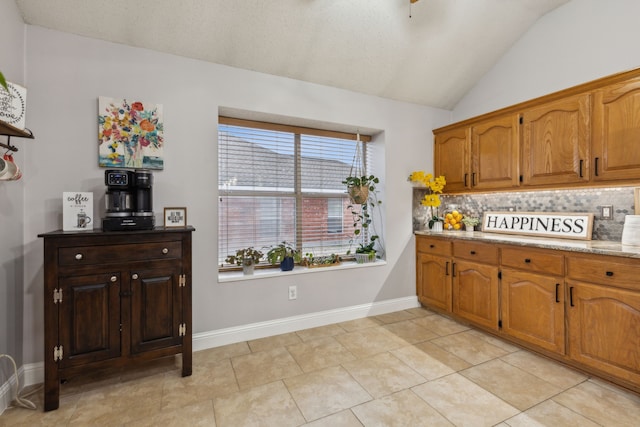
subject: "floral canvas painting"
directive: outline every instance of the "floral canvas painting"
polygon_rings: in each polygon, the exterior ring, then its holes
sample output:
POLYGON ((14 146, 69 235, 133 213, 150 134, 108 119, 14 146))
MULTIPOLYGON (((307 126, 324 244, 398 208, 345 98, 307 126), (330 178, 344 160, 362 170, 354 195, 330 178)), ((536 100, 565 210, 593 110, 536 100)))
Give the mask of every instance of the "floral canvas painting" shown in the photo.
POLYGON ((163 144, 164 146, 162 104, 156 104, 140 101, 131 102, 126 99, 116 99, 105 97, 99 97, 99 111, 98 115, 99 135, 99 166, 104 167, 163 169, 163 144))

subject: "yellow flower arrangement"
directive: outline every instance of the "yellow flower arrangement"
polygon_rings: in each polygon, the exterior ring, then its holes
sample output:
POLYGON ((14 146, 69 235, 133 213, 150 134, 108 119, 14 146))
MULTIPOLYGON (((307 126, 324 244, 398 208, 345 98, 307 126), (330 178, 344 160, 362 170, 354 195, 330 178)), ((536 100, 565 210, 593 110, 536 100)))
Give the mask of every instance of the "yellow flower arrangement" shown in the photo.
POLYGON ((429 227, 431 228, 434 222, 438 222, 443 221, 443 218, 439 217, 437 208, 441 205, 441 200, 439 195, 442 193, 446 184, 446 180, 444 176, 435 177, 430 173, 426 173, 423 171, 415 171, 410 174, 408 181, 420 183, 425 186, 427 190, 427 193, 421 201, 421 205, 429 207, 431 211, 431 217, 429 221, 429 227))

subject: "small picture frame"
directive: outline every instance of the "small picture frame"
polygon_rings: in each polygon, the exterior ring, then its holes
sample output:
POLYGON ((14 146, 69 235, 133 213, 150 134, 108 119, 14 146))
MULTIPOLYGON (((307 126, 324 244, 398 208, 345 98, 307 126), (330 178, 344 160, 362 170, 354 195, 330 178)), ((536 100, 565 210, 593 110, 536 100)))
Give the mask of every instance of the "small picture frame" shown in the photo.
POLYGON ((187 225, 187 207, 164 207, 164 228, 185 228, 187 225))

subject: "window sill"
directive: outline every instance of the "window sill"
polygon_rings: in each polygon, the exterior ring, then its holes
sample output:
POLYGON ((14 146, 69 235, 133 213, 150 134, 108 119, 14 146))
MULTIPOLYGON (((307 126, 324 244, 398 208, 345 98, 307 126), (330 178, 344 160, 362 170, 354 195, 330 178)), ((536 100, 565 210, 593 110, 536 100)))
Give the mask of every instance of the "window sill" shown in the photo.
POLYGON ((354 261, 343 261, 340 265, 327 267, 314 268, 310 268, 302 266, 296 266, 292 271, 282 271, 279 269, 256 269, 253 275, 244 275, 242 271, 219 272, 218 277, 218 283, 238 281, 278 277, 291 275, 317 273, 331 271, 360 268, 376 267, 386 265, 386 261, 382 260, 376 260, 375 262, 359 264, 354 261))

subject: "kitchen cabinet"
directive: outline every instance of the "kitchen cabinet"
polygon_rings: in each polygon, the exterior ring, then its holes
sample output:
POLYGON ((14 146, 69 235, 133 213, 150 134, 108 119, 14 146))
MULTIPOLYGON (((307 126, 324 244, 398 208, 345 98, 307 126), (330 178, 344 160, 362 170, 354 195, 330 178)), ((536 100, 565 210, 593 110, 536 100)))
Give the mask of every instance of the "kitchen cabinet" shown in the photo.
POLYGON ((416 262, 416 289, 418 298, 421 303, 431 307, 434 307, 446 312, 451 312, 452 291, 451 288, 451 243, 445 240, 416 236, 417 255, 416 262))
POLYGON ((471 139, 471 154, 470 187, 475 190, 510 188, 519 186, 519 114, 506 114, 474 125, 470 127, 471 139))
POLYGON ((182 376, 191 375, 192 368, 191 307, 191 235, 193 227, 182 229, 159 229, 147 231, 105 232, 98 231, 72 232, 58 231, 39 235, 44 238, 45 410, 58 409, 60 380, 109 367, 119 367, 160 357, 182 353, 182 376))
POLYGON ((603 373, 640 386, 640 284, 638 280, 640 268, 636 260, 621 260, 611 257, 570 256, 567 260, 567 267, 569 344, 568 352, 571 359, 583 365, 594 368, 603 373))
POLYGON ((523 112, 523 137, 522 160, 523 186, 555 185, 589 182, 589 166, 590 162, 589 149, 591 141, 590 134, 590 94, 584 94, 546 103, 523 112))
POLYGON ((452 267, 453 313, 460 317, 490 329, 498 330, 498 269, 497 265, 498 257, 498 251, 495 246, 483 243, 460 241, 453 241, 453 248, 454 261, 452 267))
POLYGON ((463 191, 470 188, 469 165, 470 160, 469 157, 469 127, 464 125, 459 127, 455 127, 435 134, 434 143, 434 176, 445 176, 447 184, 445 188, 447 192, 463 191))
POLYGON ((444 175, 447 180, 446 192, 453 193, 495 190, 547 188, 567 188, 607 183, 618 184, 635 183, 640 177, 640 150, 635 149, 640 136, 640 68, 592 81, 433 130, 434 136, 434 168, 437 175, 444 175))
POLYGON ((627 180, 640 180, 640 150, 638 146, 640 139, 640 76, 632 79, 604 87, 594 92, 593 113, 593 171, 594 181, 627 180))
POLYGON ((564 256, 554 251, 542 250, 527 248, 503 247, 501 251, 501 327, 503 332, 518 339, 559 354, 565 354, 564 299, 564 256))
POLYGON ((418 259, 417 291, 420 303, 461 321, 465 322, 573 367, 598 376, 640 393, 640 261, 622 247, 618 256, 604 255, 597 249, 590 253, 569 244, 561 250, 562 243, 555 243, 547 247, 540 247, 538 237, 532 247, 520 243, 496 242, 495 236, 488 237, 482 232, 470 237, 451 232, 435 235, 416 235, 418 259))

